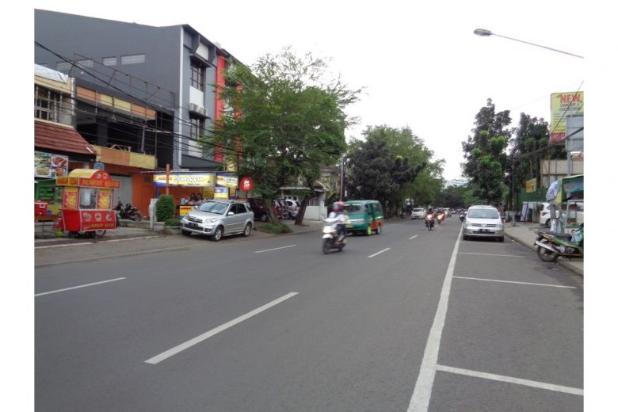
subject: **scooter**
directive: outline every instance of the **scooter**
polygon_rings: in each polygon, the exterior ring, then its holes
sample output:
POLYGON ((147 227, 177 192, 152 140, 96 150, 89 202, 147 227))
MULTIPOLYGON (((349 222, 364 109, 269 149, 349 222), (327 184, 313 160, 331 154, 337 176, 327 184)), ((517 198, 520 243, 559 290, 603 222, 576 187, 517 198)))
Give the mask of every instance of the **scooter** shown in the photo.
POLYGON ((461 222, 465 222, 464 221, 466 217, 466 214, 464 213, 460 213, 459 218, 461 222))
POLYGON ((323 233, 322 240, 322 250, 324 254, 329 254, 330 252, 335 250, 342 251, 342 250, 346 244, 346 239, 347 237, 345 233, 339 234, 337 232, 337 226, 339 222, 337 219, 327 218, 323 220, 325 223, 322 232, 323 233))
POLYGON ((116 210, 119 219, 127 219, 135 221, 142 221, 142 216, 138 209, 134 207, 129 203, 123 206, 123 204, 119 201, 117 205, 114 210, 116 210))
POLYGON ((442 222, 445 218, 445 213, 443 212, 438 212, 437 216, 436 214, 436 219, 438 223, 439 224, 443 223, 442 222))
POLYGON ((434 215, 432 214, 427 214, 425 218, 425 224, 428 230, 430 231, 433 229, 434 223, 434 215))
POLYGON ((537 247, 537 254, 540 259, 545 262, 555 262, 559 257, 576 258, 583 258, 584 251, 583 242, 583 224, 581 224, 577 230, 571 235, 567 234, 561 235, 538 231, 535 243, 537 247))

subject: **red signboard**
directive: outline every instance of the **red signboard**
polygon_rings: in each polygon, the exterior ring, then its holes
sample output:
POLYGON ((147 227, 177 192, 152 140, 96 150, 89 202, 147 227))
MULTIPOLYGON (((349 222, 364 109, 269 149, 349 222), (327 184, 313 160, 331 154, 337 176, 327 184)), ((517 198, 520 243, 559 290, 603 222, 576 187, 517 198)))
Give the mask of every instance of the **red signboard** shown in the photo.
POLYGON ((247 192, 252 190, 254 189, 254 185, 253 180, 251 177, 243 177, 240 182, 240 190, 247 192))
POLYGON ((80 210, 81 218, 81 231, 87 231, 105 229, 116 229, 116 216, 115 211, 109 210, 93 210, 80 210))

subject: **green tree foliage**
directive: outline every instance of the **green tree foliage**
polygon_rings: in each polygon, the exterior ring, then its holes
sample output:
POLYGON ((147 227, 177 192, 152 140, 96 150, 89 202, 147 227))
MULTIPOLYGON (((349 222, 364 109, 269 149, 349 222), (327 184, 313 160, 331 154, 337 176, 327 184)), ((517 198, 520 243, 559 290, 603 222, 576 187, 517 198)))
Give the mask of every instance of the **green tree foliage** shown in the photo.
POLYGON ((471 182, 476 186, 474 195, 488 203, 497 204, 501 202, 504 194, 504 184, 507 156, 505 152, 510 134, 507 128, 511 121, 509 111, 495 112, 495 106, 490 98, 485 107, 481 108, 476 116, 475 127, 472 135, 468 137, 467 141, 462 143, 465 158, 464 167, 464 174, 471 178, 471 182))
MULTIPOLYGON (((386 126, 367 127, 363 133, 365 141, 356 140, 352 143, 348 152, 349 165, 346 185, 349 198, 378 200, 384 205, 387 215, 392 215, 401 207, 405 198, 412 197, 416 180, 429 167, 434 170, 436 165, 431 162, 432 152, 425 147, 421 139, 415 136, 409 128, 397 129, 386 126)), ((432 175, 427 173, 424 177, 432 175)))
POLYGON ((156 218, 158 222, 165 222, 170 219, 175 217, 175 207, 174 198, 170 195, 161 195, 158 200, 156 204, 156 218))
MULTIPOLYGON (((262 196, 270 208, 271 200, 277 196, 280 186, 298 186, 299 182, 312 189, 320 174, 320 166, 334 164, 346 149, 344 130, 352 122, 343 109, 357 100, 359 90, 350 90, 339 80, 323 81, 327 67, 323 60, 314 58, 309 54, 302 57, 296 56, 287 48, 279 54, 262 56, 251 69, 239 64, 227 72, 227 85, 222 94, 235 109, 216 124, 213 136, 214 141, 227 147, 242 146, 242 155, 239 164, 240 174, 254 177, 256 193, 262 196)), ((313 195, 312 191, 303 198, 297 224, 301 223, 308 198, 313 195)))

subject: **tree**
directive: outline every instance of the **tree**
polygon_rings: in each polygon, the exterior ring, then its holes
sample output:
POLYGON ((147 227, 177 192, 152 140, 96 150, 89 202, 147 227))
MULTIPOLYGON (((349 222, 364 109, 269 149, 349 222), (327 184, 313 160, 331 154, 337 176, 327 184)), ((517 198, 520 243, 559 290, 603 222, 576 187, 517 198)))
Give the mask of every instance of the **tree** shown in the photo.
POLYGON ((462 143, 465 158, 464 167, 464 174, 471 178, 471 182, 477 186, 474 194, 488 203, 497 204, 501 202, 504 191, 504 183, 507 158, 505 151, 510 134, 506 128, 511 122, 508 110, 496 113, 492 100, 488 99, 485 107, 481 108, 476 117, 475 127, 472 135, 468 137, 467 141, 462 143))
POLYGON ((432 154, 426 149, 419 138, 414 136, 409 128, 397 129, 386 126, 367 127, 363 133, 365 141, 353 141, 348 152, 349 166, 347 177, 347 191, 352 198, 377 199, 383 204, 387 215, 392 215, 401 207, 405 198, 410 196, 412 192, 412 186, 419 175, 426 167, 432 154))
MULTIPOLYGON (((303 197, 296 224, 301 224, 309 198, 314 195, 314 186, 320 175, 320 166, 334 164, 346 149, 344 130, 352 122, 343 109, 357 100, 359 90, 348 89, 339 79, 327 82, 323 80, 326 68, 325 62, 308 54, 303 57, 296 57, 288 48, 279 54, 262 56, 251 69, 239 64, 227 72, 227 86, 223 92, 224 98, 230 101, 235 110, 216 124, 213 136, 215 142, 226 147, 233 147, 238 143, 243 147, 239 168, 241 174, 253 176, 255 183, 255 192, 264 198, 269 208, 280 187, 288 185, 298 186, 300 182, 312 190, 303 197)), ((276 219, 270 209, 271 218, 276 219)))

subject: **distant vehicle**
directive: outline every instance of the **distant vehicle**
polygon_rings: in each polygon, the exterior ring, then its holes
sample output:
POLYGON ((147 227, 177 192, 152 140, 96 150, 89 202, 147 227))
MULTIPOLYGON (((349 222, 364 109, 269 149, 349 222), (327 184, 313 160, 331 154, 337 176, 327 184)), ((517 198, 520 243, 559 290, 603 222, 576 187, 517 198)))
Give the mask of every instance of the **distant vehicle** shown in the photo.
POLYGON ((249 198, 248 201, 250 207, 254 214, 254 219, 264 222, 267 222, 269 219, 268 212, 264 200, 259 198, 249 198))
POLYGON ((468 208, 467 215, 464 222, 463 239, 467 240, 473 237, 484 237, 495 238, 502 242, 504 241, 504 229, 503 222, 498 210, 494 207, 487 205, 475 205, 468 208))
POLYGON ((181 230, 183 235, 191 235, 191 233, 195 233, 211 237, 213 241, 218 241, 224 236, 235 234, 242 234, 247 237, 250 235, 254 226, 254 214, 248 206, 243 202, 227 200, 210 200, 194 208, 186 215, 181 220, 181 230))
POLYGON ((415 208, 412 210, 411 219, 424 219, 426 215, 426 211, 425 208, 415 208))
POLYGON ((540 224, 545 226, 549 229, 551 222, 550 203, 548 202, 543 202, 542 204, 543 206, 542 210, 540 214, 539 221, 540 224))
POLYGON ((345 210, 348 217, 348 222, 347 229, 349 232, 362 233, 369 235, 373 233, 378 234, 382 233, 384 222, 384 216, 382 207, 379 201, 375 200, 350 200, 345 202, 345 210))

